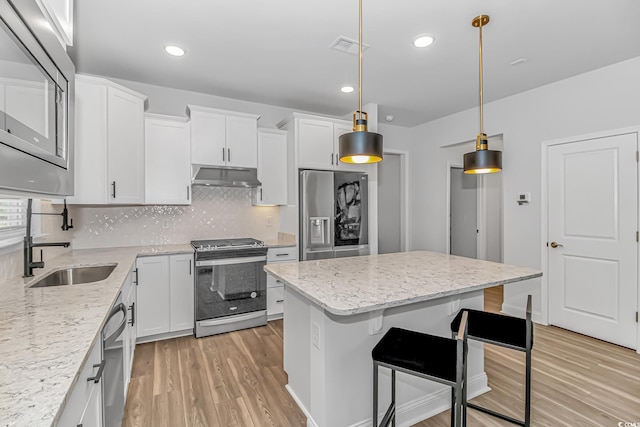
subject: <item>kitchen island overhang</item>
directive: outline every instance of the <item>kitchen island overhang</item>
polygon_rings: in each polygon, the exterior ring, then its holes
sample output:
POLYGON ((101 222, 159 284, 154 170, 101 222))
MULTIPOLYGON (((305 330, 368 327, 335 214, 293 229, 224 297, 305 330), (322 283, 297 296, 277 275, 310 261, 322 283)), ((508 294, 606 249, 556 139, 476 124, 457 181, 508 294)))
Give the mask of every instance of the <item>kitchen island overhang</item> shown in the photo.
MULTIPOLYGON (((372 395, 372 373, 371 350, 386 331, 393 326, 450 337, 450 323, 460 307, 483 309, 483 288, 541 277, 542 273, 536 270, 424 251, 402 253, 267 265, 265 271, 285 283, 284 322, 284 367, 289 379, 287 388, 309 419, 309 425, 354 427, 371 425, 372 395)), ((398 425, 411 425, 449 408, 450 388, 398 373, 398 425)), ((483 344, 470 341, 469 358, 469 398, 489 390, 484 369, 483 344)), ((381 370, 380 408, 389 403, 389 373, 381 370)))

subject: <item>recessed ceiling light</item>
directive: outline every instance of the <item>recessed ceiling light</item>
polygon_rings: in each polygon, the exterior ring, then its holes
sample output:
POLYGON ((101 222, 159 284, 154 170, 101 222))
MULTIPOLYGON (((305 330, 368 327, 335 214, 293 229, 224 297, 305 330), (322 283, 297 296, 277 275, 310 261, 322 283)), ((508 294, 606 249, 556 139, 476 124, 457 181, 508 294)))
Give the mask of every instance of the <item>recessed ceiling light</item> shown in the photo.
POLYGON ((432 36, 424 35, 426 36, 421 36, 417 38, 413 41, 414 46, 421 48, 429 46, 434 42, 435 38, 432 36))
POLYGON ((169 54, 175 56, 182 56, 186 53, 184 49, 174 45, 168 45, 166 46, 165 47, 165 51, 169 54))
POLYGON ((342 92, 345 93, 350 93, 354 91, 354 87, 350 86, 343 86, 341 89, 342 92))

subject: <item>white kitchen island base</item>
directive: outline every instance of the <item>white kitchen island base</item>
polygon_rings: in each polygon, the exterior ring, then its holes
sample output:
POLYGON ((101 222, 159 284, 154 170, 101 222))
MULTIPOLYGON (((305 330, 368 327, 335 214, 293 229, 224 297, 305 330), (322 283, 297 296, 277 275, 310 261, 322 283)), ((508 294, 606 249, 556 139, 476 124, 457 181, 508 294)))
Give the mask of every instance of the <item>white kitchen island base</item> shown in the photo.
MULTIPOLYGON (((284 368, 288 375, 289 383, 286 387, 308 418, 308 426, 321 427, 367 427, 372 425, 372 366, 371 351, 387 330, 393 326, 447 337, 451 336, 450 323, 460 307, 483 310, 483 290, 390 308, 373 312, 342 316, 329 313, 290 287, 285 285, 284 358, 284 368), (381 328, 380 333, 373 333, 381 328)), ((410 426, 450 408, 451 388, 440 384, 397 372, 397 426, 410 426)), ((484 370, 483 347, 481 343, 470 341, 468 363, 469 399, 489 390, 484 370)), ((381 367, 379 380, 381 419, 390 401, 390 371, 381 367)))

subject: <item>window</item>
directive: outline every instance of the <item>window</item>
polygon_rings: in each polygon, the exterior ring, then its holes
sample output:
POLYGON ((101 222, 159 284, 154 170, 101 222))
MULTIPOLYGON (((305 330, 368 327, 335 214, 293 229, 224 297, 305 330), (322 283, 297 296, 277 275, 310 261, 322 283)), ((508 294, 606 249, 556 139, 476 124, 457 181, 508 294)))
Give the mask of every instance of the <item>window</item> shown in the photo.
POLYGON ((0 247, 9 245, 21 241, 25 233, 27 204, 27 199, 20 199, 0 198, 0 247))

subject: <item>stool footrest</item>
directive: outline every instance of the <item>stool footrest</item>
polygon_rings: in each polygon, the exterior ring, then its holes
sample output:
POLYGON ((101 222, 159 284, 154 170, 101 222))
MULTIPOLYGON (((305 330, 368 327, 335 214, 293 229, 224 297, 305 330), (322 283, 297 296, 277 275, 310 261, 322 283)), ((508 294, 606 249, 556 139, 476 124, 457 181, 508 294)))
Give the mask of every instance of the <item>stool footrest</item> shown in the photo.
POLYGON ((467 407, 474 409, 495 417, 499 418, 503 420, 514 424, 519 425, 524 427, 525 423, 524 422, 514 418, 505 415, 483 407, 477 405, 472 403, 467 403, 467 407))
POLYGON ((379 427, 387 427, 391 421, 391 420, 395 418, 395 413, 396 409, 395 404, 392 403, 389 407, 383 418, 379 427))

